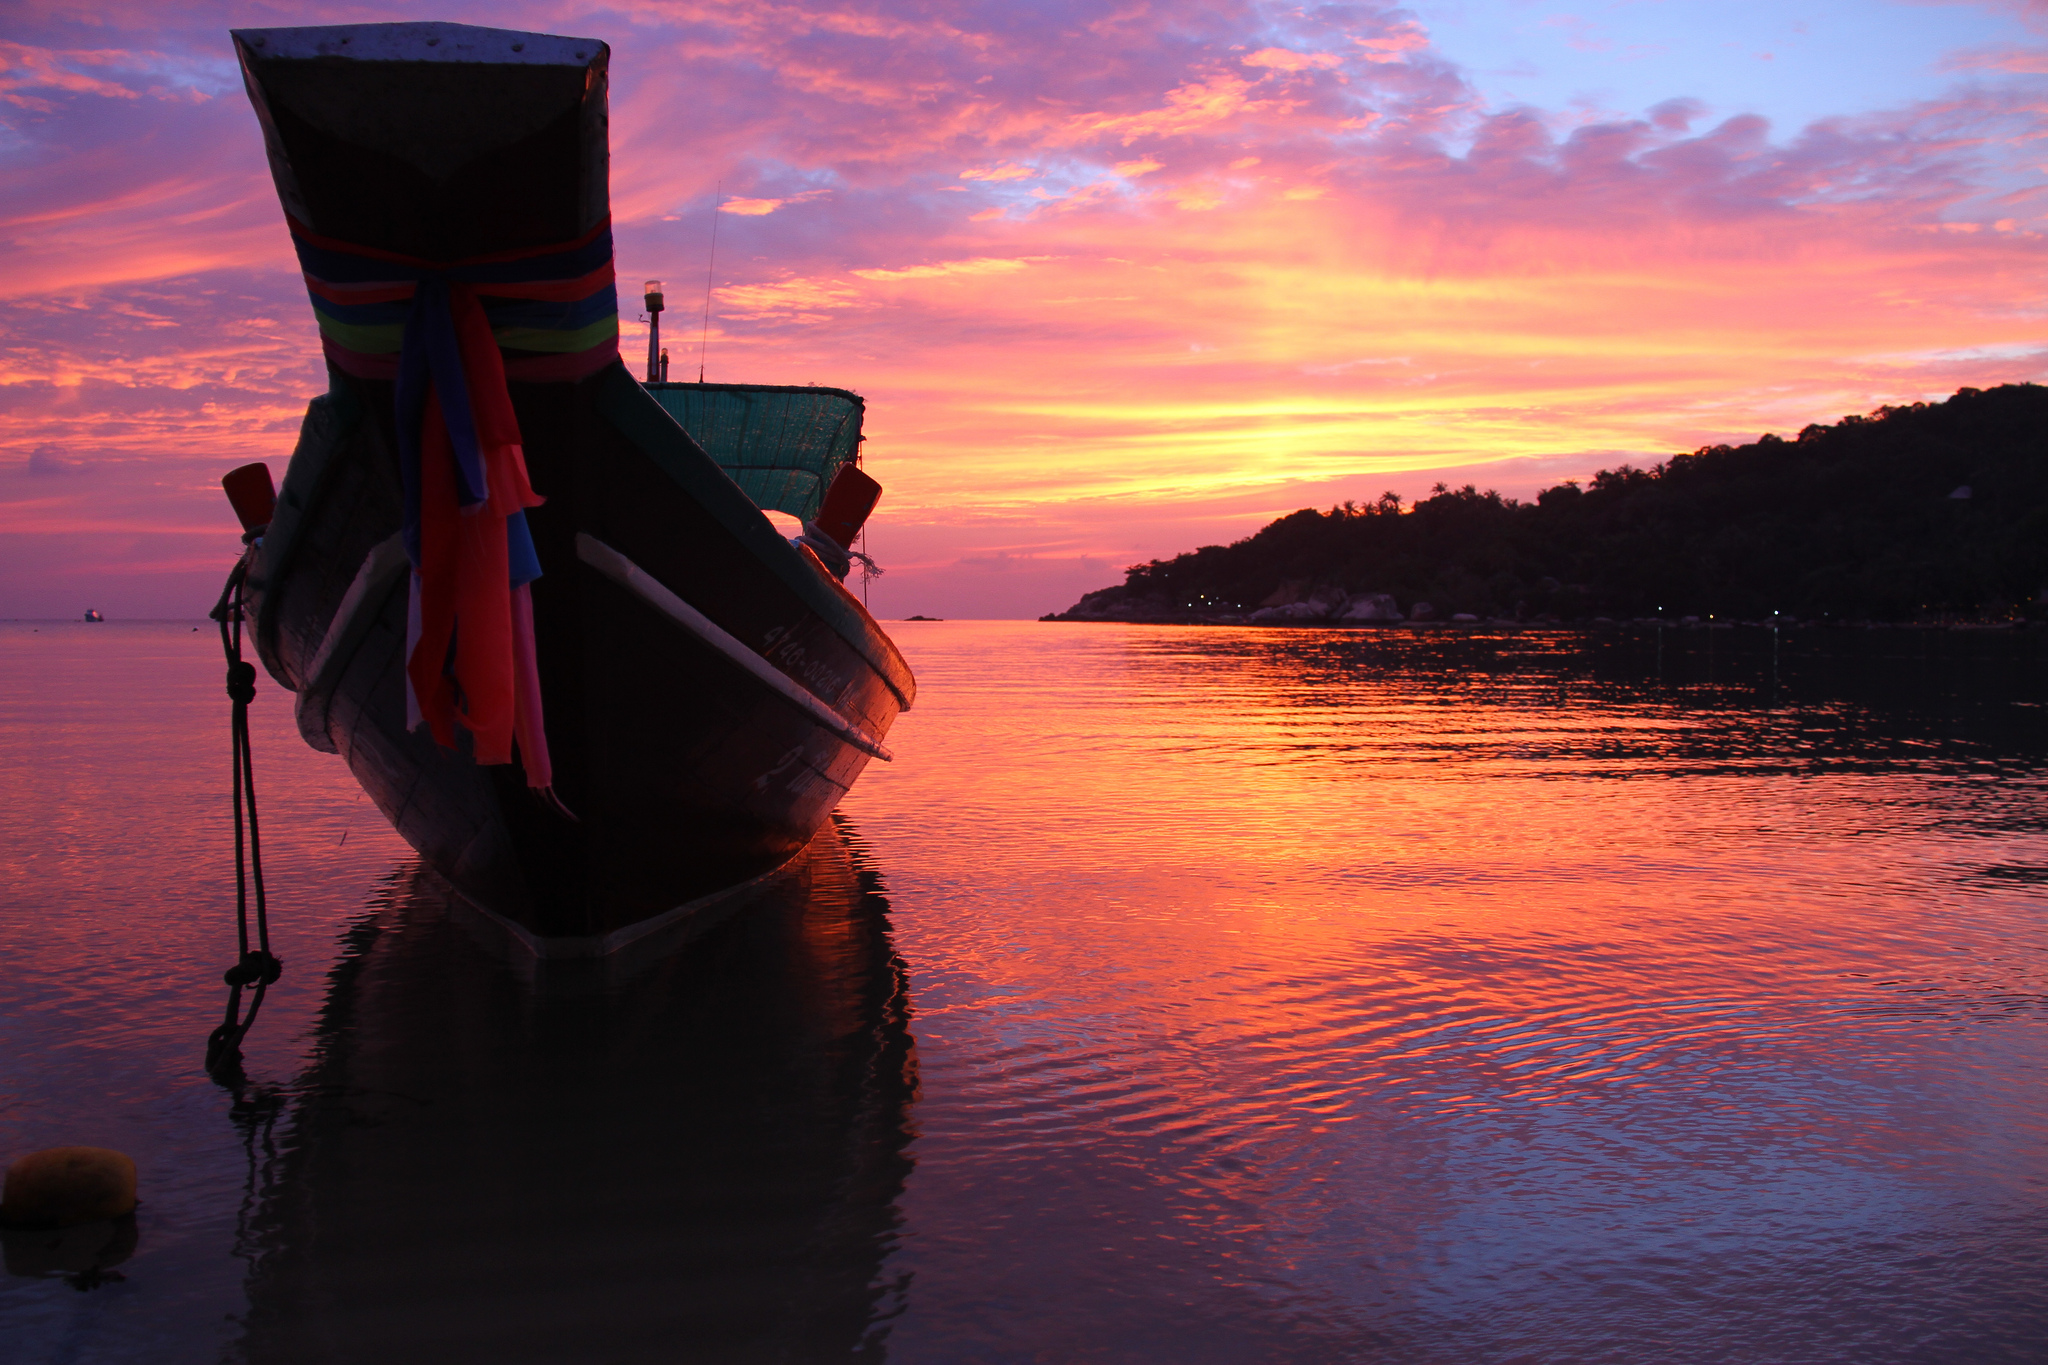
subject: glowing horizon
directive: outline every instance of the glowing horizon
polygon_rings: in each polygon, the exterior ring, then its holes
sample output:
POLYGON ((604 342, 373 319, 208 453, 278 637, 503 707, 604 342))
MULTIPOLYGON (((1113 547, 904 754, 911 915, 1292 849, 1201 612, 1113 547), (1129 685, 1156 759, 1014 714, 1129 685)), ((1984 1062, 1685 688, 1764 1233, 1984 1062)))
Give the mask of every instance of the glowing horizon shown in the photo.
MULTIPOLYGON (((832 9, 629 2, 607 7, 455 7, 441 16, 598 37, 613 44, 613 193, 621 277, 669 280, 672 375, 694 377, 711 221, 722 207, 705 358, 708 378, 850 387, 868 398, 868 465, 888 490, 873 527, 877 614, 1037 615, 1120 579, 1122 565, 1247 535, 1292 508, 1470 480, 1522 496, 1565 477, 1954 391, 2044 377, 2042 169, 2031 150, 2048 110, 2048 5, 1881 4, 1774 14, 1754 6, 1615 6, 1590 18, 1501 3, 1294 9, 1240 3, 1168 12, 908 6, 881 1, 832 9), (1780 114, 1753 67, 1796 69, 1780 114)), ((198 614, 235 545, 217 476, 251 458, 282 468, 305 399, 324 386, 315 334, 224 33, 227 26, 401 18, 350 7, 35 6, 0 30, 8 257, 0 460, 0 616, 71 615, 88 603, 129 615, 198 614)), ((629 311, 623 353, 645 350, 629 311)))

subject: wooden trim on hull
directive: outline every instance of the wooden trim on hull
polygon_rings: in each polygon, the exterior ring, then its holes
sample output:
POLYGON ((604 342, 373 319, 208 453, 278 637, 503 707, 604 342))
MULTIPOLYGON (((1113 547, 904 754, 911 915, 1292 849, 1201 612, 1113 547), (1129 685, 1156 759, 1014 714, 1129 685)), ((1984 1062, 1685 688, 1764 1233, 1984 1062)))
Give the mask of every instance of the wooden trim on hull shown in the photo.
MULTIPOLYGON (((672 489, 680 490, 728 540, 735 557, 743 556, 754 572, 771 581, 862 657, 866 666, 883 678, 896 699, 896 710, 909 711, 915 701, 915 679, 899 650, 864 608, 830 576, 818 574, 800 551, 784 538, 745 494, 623 366, 616 363, 590 382, 598 416, 634 450, 637 462, 659 472, 672 489)), ((781 643, 768 640, 759 652, 780 667, 781 643)), ((628 544, 647 566, 649 548, 615 536, 612 543, 628 544)))
POLYGON ((329 733, 329 710, 343 667, 352 659, 390 595, 405 579, 410 567, 400 535, 394 535, 372 548, 349 586, 308 667, 294 711, 301 734, 311 748, 327 753, 339 753, 329 733))
POLYGON ((810 693, 615 550, 584 532, 576 533, 576 547, 579 558, 635 594, 719 651, 853 746, 884 761, 893 761, 893 754, 865 730, 810 693))

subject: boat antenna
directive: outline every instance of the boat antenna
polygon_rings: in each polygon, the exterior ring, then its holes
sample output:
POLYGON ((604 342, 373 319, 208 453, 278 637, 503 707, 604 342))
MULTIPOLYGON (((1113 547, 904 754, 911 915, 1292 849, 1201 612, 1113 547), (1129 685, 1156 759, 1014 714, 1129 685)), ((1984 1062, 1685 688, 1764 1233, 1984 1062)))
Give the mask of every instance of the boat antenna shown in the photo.
POLYGON ((708 315, 711 300, 719 215, 722 211, 722 179, 717 184, 709 257, 707 263, 707 280, 700 338, 700 364, 699 383, 703 384, 705 369, 705 352, 708 341, 708 315))

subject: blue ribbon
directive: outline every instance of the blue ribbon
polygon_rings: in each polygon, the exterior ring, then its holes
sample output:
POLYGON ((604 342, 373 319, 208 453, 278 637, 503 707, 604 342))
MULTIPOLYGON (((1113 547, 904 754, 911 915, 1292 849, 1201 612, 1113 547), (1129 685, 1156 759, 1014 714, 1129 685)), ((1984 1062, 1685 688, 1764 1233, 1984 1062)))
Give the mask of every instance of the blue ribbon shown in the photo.
POLYGON ((420 565, 421 459, 420 430, 430 389, 437 392, 455 456, 458 504, 466 508, 487 501, 489 490, 451 310, 447 278, 431 274, 419 279, 404 330, 396 389, 397 430, 405 492, 405 543, 415 568, 420 565))

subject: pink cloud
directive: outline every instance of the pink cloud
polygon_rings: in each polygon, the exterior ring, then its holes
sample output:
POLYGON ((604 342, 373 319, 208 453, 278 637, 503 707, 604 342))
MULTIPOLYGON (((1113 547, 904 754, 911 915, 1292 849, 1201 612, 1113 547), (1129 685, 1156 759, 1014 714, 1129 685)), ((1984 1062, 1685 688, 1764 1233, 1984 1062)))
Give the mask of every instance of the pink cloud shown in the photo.
POLYGON ((31 104, 16 91, 41 89, 134 100, 138 93, 117 83, 89 76, 75 69, 79 65, 103 65, 126 54, 102 52, 54 52, 48 49, 0 41, 0 91, 8 102, 46 112, 55 112, 46 101, 31 104))
POLYGON ((961 172, 959 178, 966 180, 975 180, 992 183, 1031 178, 1036 176, 1037 172, 1026 166, 1006 164, 997 167, 974 169, 961 172))
POLYGON ((1958 50, 1945 56, 1940 63, 1943 69, 1953 71, 1992 71, 2008 73, 2041 74, 2048 73, 2048 48, 2001 45, 1958 50))
MULTIPOLYGON (((947 5, 928 12, 878 0, 835 6, 628 2, 603 8, 467 9, 475 19, 598 36, 614 44, 614 195, 621 270, 627 277, 703 275, 717 185, 743 190, 723 205, 706 362, 711 379, 843 384, 869 396, 870 464, 888 488, 871 543, 893 572, 875 583, 878 609, 956 614, 1050 611, 1132 561, 1247 532, 1270 515, 1460 468, 1562 478, 1627 452, 1660 453, 2006 378, 2048 378, 2048 341, 2026 304, 2048 285, 2035 149, 2048 121, 2016 65, 1987 62, 1943 101, 1778 130, 1750 115, 1707 122, 1699 99, 1666 100, 1641 117, 1575 127, 1543 110, 1487 110, 1406 12, 1382 6, 1286 11, 1230 1, 1162 17, 1143 7, 947 5)), ((226 50, 211 9, 116 2, 85 25, 56 8, 32 8, 10 34, 4 90, 44 106, 7 105, 13 150, 0 168, 0 235, 9 254, 0 320, 0 615, 37 614, 85 580, 167 609, 203 597, 234 541, 214 480, 234 462, 285 459, 305 397, 324 383, 316 343, 251 118, 241 99, 150 95, 216 89, 226 50)))
POLYGON ((1336 68, 1342 64, 1342 58, 1334 54, 1321 52, 1303 53, 1280 47, 1268 47, 1252 53, 1241 59, 1244 65, 1269 68, 1278 71, 1293 72, 1336 68))
POLYGON ((1375 63, 1389 63, 1403 60, 1409 53, 1420 53, 1428 48, 1429 40, 1426 31, 1412 21, 1404 20, 1392 24, 1374 37, 1356 36, 1351 40, 1362 48, 1365 59, 1375 63))

